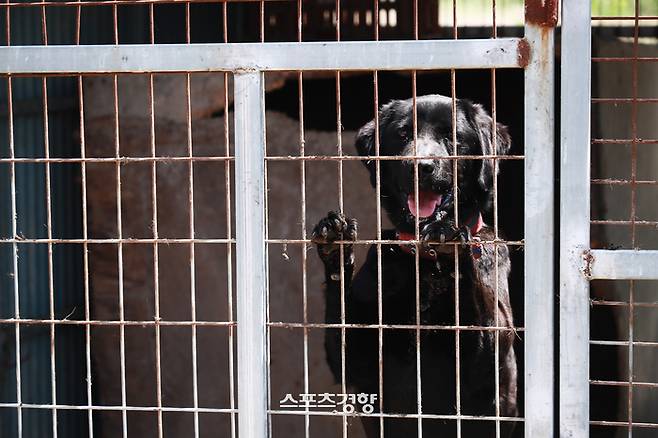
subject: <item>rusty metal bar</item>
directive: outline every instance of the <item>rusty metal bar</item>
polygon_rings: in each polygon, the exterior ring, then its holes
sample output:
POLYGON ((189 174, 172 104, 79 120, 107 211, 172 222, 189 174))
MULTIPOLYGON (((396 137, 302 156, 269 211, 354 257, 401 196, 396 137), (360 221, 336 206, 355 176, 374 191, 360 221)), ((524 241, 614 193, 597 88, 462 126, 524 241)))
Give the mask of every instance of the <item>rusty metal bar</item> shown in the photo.
POLYGON ((612 421, 590 421, 590 425, 612 426, 623 427, 631 427, 639 429, 641 428, 652 429, 658 429, 658 424, 654 423, 636 422, 612 421))
POLYGON ((637 387, 654 388, 658 388, 658 383, 652 382, 639 382, 635 381, 631 382, 625 381, 616 381, 594 380, 590 380, 590 385, 605 386, 618 386, 631 387, 633 386, 637 387))
MULTIPOLYGON (((91 317, 91 297, 89 269, 89 247, 86 241, 88 238, 88 216, 87 193, 87 169, 86 162, 82 161, 80 166, 81 168, 81 196, 82 224, 83 252, 84 310, 84 321, 90 321, 91 317)), ((93 413, 91 407, 93 404, 92 381, 91 338, 91 324, 85 325, 85 358, 87 413, 87 426, 89 438, 94 438, 94 428, 93 413)), ((77 76, 77 82, 79 113, 80 147, 80 157, 84 159, 86 156, 84 97, 83 76, 77 76)), ((81 8, 78 4, 76 8, 76 21, 75 44, 80 45, 81 8)), ((82 0, 77 0, 79 4, 82 0)))
POLYGON ((92 0, 88 1, 76 0, 68 1, 37 1, 15 2, 6 2, 2 4, 3 8, 47 7, 73 7, 78 8, 81 6, 96 6, 139 5, 175 4, 206 3, 242 3, 263 1, 272 2, 289 2, 295 0, 92 0))
POLYGON ((589 222, 593 225, 613 225, 635 227, 643 226, 652 227, 658 227, 658 221, 633 220, 592 220, 589 222))
MULTIPOLYGON (((55 328, 54 324, 50 324, 49 330, 50 340, 50 387, 51 404, 57 405, 56 355, 56 350, 55 328)), ((47 85, 47 78, 42 76, 41 81, 43 112, 42 111, 43 125, 44 156, 47 160, 50 156, 48 96, 47 85)), ((53 247, 52 243, 47 243, 47 267, 48 289, 49 313, 50 319, 54 319, 55 305, 54 280, 53 255, 53 247)), ((47 239, 52 239, 52 201, 51 178, 51 164, 46 162, 45 167, 46 220, 47 239)), ((46 11, 44 7, 40 8, 42 40, 44 46, 48 46, 48 37, 46 11)), ((53 438, 57 438, 58 434, 58 422, 57 409, 53 408, 51 411, 51 418, 52 434, 53 438)))
MULTIPOLYGON (((457 438, 462 438, 462 421, 461 417, 462 413, 461 398, 461 339, 460 330, 455 330, 455 366, 456 392, 455 396, 456 402, 457 427, 456 431, 457 438)), ((457 103, 456 80, 456 71, 453 67, 450 71, 451 121, 451 137, 453 146, 452 154, 458 156, 457 139, 457 103)), ((455 247, 453 260, 454 266, 454 300, 455 326, 461 326, 460 306, 459 281, 460 276, 459 269, 459 252, 455 247)), ((459 216, 459 210, 458 206, 459 202, 458 181, 458 160, 452 160, 453 182, 453 213, 455 223, 458 227, 460 223, 459 216)), ((452 29, 453 37, 452 41, 458 41, 457 5, 457 1, 453 0, 452 5, 452 29)), ((416 200, 419 196, 416 192, 416 200)))
MULTIPOLYGON (((213 244, 226 244, 235 243, 235 239, 218 238, 214 239, 210 238, 199 238, 195 239, 183 238, 124 238, 120 239, 116 238, 105 238, 77 239, 58 239, 36 238, 26 238, 18 237, 14 238, 0 239, 0 243, 6 243, 29 244, 37 243, 46 244, 50 243, 57 244, 84 244, 85 242, 89 244, 151 244, 155 243, 164 244, 186 244, 190 243, 213 244)), ((363 239, 352 241, 336 241, 336 243, 359 244, 399 244, 412 243, 417 242, 414 240, 363 239)), ((311 243, 311 239, 266 239, 266 243, 289 244, 296 244, 311 243)), ((524 246, 524 241, 509 241, 483 240, 478 243, 496 245, 503 244, 517 246, 524 246)), ((430 243, 430 245, 444 246, 448 245, 453 246, 462 244, 453 242, 446 242, 442 243, 430 243)))
MULTIPOLYGON (((630 305, 630 303, 623 301, 614 301, 597 299, 593 299, 590 303, 594 306, 617 306, 626 307, 630 305)), ((658 308, 658 302, 634 302, 633 306, 637 307, 658 308)))
POLYGON ((592 179, 590 184, 597 185, 628 185, 632 184, 641 185, 658 185, 658 180, 637 180, 633 181, 622 179, 617 179, 611 178, 609 179, 592 179))
MULTIPOLYGON (((635 182, 637 179, 637 168, 638 146, 640 140, 638 136, 638 105, 636 101, 638 94, 638 64, 640 60, 639 55, 639 22, 637 17, 639 16, 639 0, 634 0, 634 16, 633 55, 631 63, 631 85, 632 91, 631 114, 631 133, 632 137, 631 148, 631 201, 630 216, 631 246, 636 249, 637 245, 637 228, 636 224, 637 214, 637 186, 635 182)), ((629 283, 629 305, 627 309, 628 321, 628 338, 629 342, 628 361, 628 372, 627 377, 630 384, 627 389, 627 404, 628 434, 629 438, 633 437, 633 415, 634 393, 632 386, 634 375, 634 347, 633 342, 635 338, 635 331, 634 327, 635 315, 634 307, 635 293, 635 282, 632 278, 629 283)))
MULTIPOLYGON (((57 325, 112 326, 154 326, 158 325, 176 327, 180 326, 219 327, 235 327, 238 323, 227 321, 186 321, 180 320, 174 321, 160 320, 162 321, 146 320, 94 320, 46 319, 11 318, 7 319, 0 319, 0 324, 41 325, 48 325, 53 324, 57 325)), ((366 329, 435 330, 492 331, 503 331, 522 332, 526 330, 522 327, 505 327, 460 325, 396 324, 371 324, 339 323, 297 323, 275 321, 266 323, 268 326, 286 328, 301 328, 305 327, 314 328, 345 328, 366 329)))
MULTIPOLYGON (((495 413, 496 417, 501 417, 500 400, 500 331, 494 331, 494 381, 495 413)), ((498 151, 497 140, 497 82, 496 69, 492 69, 491 74, 492 130, 492 136, 491 141, 494 146, 493 149, 495 155, 498 151)), ((494 236, 495 240, 499 240, 499 215, 498 192, 498 170, 499 160, 493 159, 493 220, 494 236)), ((494 310, 499 308, 500 301, 499 290, 499 254, 498 247, 494 246, 494 275, 495 279, 494 298, 494 310)), ((497 19, 497 7, 496 0, 492 0, 492 38, 498 38, 497 19)), ((495 434, 496 438, 501 438, 501 423, 497 418, 495 434)), ((494 316, 494 326, 499 328, 500 322, 498 309, 494 316)))
POLYGON ((658 62, 658 57, 642 57, 635 55, 634 56, 624 57, 593 57, 591 62, 627 62, 631 61, 650 62, 658 62))
MULTIPOLYGON (((378 71, 373 71, 373 95, 375 130, 374 134, 375 150, 375 155, 380 158, 380 145, 379 94, 379 75, 378 71)), ((384 413, 384 369, 383 340, 384 332, 380 327, 378 330, 378 380, 379 412, 384 413)), ((376 159, 375 164, 376 188, 375 186, 376 206, 376 234, 377 240, 381 240, 382 232, 381 181, 381 161, 376 159)), ((382 248, 381 244, 377 243, 377 290, 378 324, 383 325, 383 293, 382 289, 383 281, 382 254, 382 248)), ((380 438, 384 438, 385 434, 385 427, 384 418, 380 417, 379 425, 380 429, 380 438)), ((374 27, 374 37, 375 41, 379 41, 379 27, 378 22, 374 27)), ((379 0, 373 0, 375 15, 378 18, 379 10, 379 0)), ((346 438, 346 429, 345 427, 344 438, 346 438)))
POLYGON ((619 346, 628 347, 632 345, 634 346, 651 347, 658 347, 658 342, 648 341, 617 341, 595 340, 590 340, 588 344, 592 345, 615 346, 619 346))
MULTIPOLYGON (((235 409, 236 400, 235 389, 235 363, 234 350, 235 324, 228 325, 228 341, 227 345, 228 351, 229 383, 229 405, 232 411, 235 409)), ((226 263, 227 275, 227 300, 228 318, 229 322, 234 322, 233 297, 233 243, 226 243, 227 257, 226 263)), ((232 190, 230 161, 224 161, 225 179, 224 183, 226 194, 226 215, 227 239, 232 240, 232 213, 231 196, 232 190)), ((223 118, 224 138, 224 153, 226 157, 231 157, 230 140, 229 115, 225 113, 223 118)), ((228 10, 227 3, 223 3, 222 8, 222 26, 223 42, 228 43, 228 10)), ((229 73, 224 73, 223 89, 224 93, 224 108, 229 108, 229 73)), ((236 438, 236 416, 235 412, 231 412, 230 417, 230 422, 231 438, 236 438)))
MULTIPOLYGON (((341 328, 345 327, 352 328, 377 329, 422 330, 450 330, 455 331, 459 330, 484 331, 505 331, 520 332, 525 330, 521 327, 503 327, 485 326, 463 325, 442 325, 420 324, 380 324, 332 323, 309 323, 305 325, 312 328, 341 328)), ((287 328, 303 328, 305 324, 301 323, 275 322, 269 322, 268 325, 273 326, 287 328)))
MULTIPOLYGON (((0 408, 6 408, 41 409, 73 410, 74 411, 78 410, 107 411, 115 412, 119 411, 138 412, 156 412, 158 408, 151 406, 129 406, 123 407, 119 405, 92 405, 90 408, 85 405, 79 405, 59 404, 55 405, 51 404, 24 403, 20 405, 17 403, 0 403, 0 408)), ((216 413, 227 414, 235 411, 225 408, 199 408, 197 409, 185 407, 164 407, 161 409, 165 412, 194 413, 194 412, 207 413, 216 413)))
POLYGON ((600 139, 592 139, 591 143, 594 144, 637 144, 658 144, 658 139, 642 139, 638 138, 620 139, 600 139))
MULTIPOLYGON (((17 321, 21 319, 20 310, 19 269, 18 256, 19 258, 18 246, 15 240, 18 235, 17 222, 16 168, 15 163, 11 163, 10 168, 11 216, 11 234, 14 241, 12 244, 12 266, 14 310, 14 316, 17 321)), ((21 363, 22 359, 21 348, 20 323, 15 322, 14 331, 15 329, 15 354, 14 359, 15 363, 16 387, 17 430, 18 438, 23 438, 23 416, 22 407, 23 403, 22 388, 22 378, 21 363)), ((7 83, 8 127, 8 145, 10 157, 15 157, 14 118, 13 115, 13 97, 12 78, 9 77, 7 83)), ((9 41, 9 14, 7 14, 7 41, 9 41)))
POLYGON ((0 239, 0 243, 9 243, 26 244, 39 243, 46 244, 50 243, 57 244, 82 244, 86 243, 91 244, 151 244, 155 243, 168 244, 172 244, 176 243, 183 244, 195 242, 196 243, 213 243, 221 244, 234 243, 233 239, 220 238, 212 239, 207 239, 199 238, 195 239, 185 238, 90 238, 86 239, 80 238, 63 239, 55 238, 51 239, 45 238, 26 238, 18 236, 14 238, 0 239))
POLYGON ((103 325, 112 326, 154 326, 158 325, 165 326, 209 326, 226 327, 235 326, 236 322, 220 321, 186 321, 178 320, 172 321, 162 320, 158 321, 154 320, 94 320, 50 319, 8 318, 10 319, 0 319, 0 324, 12 324, 17 323, 23 325, 53 324, 62 325, 76 325, 99 326, 103 325))
MULTIPOLYGON (((30 158, 16 157, 0 158, 0 163, 117 163, 124 164, 128 163, 171 162, 189 162, 235 161, 233 156, 195 156, 190 158, 185 156, 126 157, 92 157, 70 158, 30 158)), ((396 161, 429 159, 433 156, 407 156, 403 157, 395 155, 390 156, 364 155, 307 155, 303 156, 266 156, 265 161, 368 161, 372 160, 387 161, 396 161)), ((523 160, 525 156, 519 155, 500 156, 492 155, 456 155, 442 157, 442 159, 455 160, 479 160, 486 159, 507 160, 523 160)))
POLYGON ((639 98, 641 97, 633 98, 611 97, 607 98, 592 98, 591 101, 592 103, 601 104, 619 104, 642 103, 658 103, 658 98, 639 98))
MULTIPOLYGON (((433 414, 425 413, 421 414, 413 413, 379 413, 375 412, 368 414, 363 414, 356 411, 347 415, 341 412, 329 411, 311 411, 311 415, 329 417, 338 417, 344 415, 350 418, 368 417, 385 419, 384 418, 424 419, 431 420, 456 420, 477 421, 494 422, 498 417, 501 421, 516 422, 523 422, 523 417, 506 417, 484 416, 463 414, 461 415, 439 414, 433 414)), ((299 415, 299 411, 274 410, 270 410, 269 413, 275 415, 299 415)))

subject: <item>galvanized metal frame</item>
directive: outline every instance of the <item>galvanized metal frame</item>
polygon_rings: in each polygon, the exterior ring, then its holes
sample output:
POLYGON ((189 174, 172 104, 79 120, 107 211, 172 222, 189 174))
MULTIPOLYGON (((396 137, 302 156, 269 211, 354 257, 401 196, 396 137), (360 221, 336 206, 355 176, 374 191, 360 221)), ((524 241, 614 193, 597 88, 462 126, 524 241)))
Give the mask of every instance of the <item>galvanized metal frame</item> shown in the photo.
MULTIPOLYGON (((265 156, 263 72, 282 70, 424 70, 453 69, 453 97, 454 93, 454 68, 526 68, 525 120, 526 124, 525 255, 526 330, 526 436, 534 438, 553 436, 553 352, 546 344, 552 344, 553 190, 549 182, 553 177, 553 29, 530 23, 526 28, 526 38, 497 38, 489 40, 413 41, 310 43, 198 44, 189 45, 12 47, 0 47, 0 72, 7 74, 85 74, 89 73, 222 71, 234 73, 237 273, 239 433, 243 437, 264 438, 269 434, 268 413, 269 386, 267 324, 267 241, 265 222, 265 156)), ((122 405, 115 408, 124 415, 133 408, 125 404, 125 370, 122 366, 122 405)), ((117 195, 120 196, 120 158, 118 148, 113 161, 117 166, 117 195)), ((195 239, 193 227, 189 239, 174 240, 192 243, 190 256, 193 264, 195 239)), ((501 417, 480 417, 458 414, 456 419, 493 419, 499 422, 501 417)), ((419 403, 418 420, 451 416, 421 414, 419 403)), ((199 408, 195 396, 195 429, 198 433, 197 415, 207 409, 199 408)), ((101 244, 116 240, 120 253, 124 238, 102 240, 101 244)), ((163 240, 156 238, 141 240, 156 245, 163 240)), ((300 159, 302 175, 305 160, 314 158, 302 155, 300 159)), ((122 328, 134 322, 122 320, 116 323, 122 328)), ((193 203, 193 187, 190 183, 189 203, 193 203)), ((231 244, 230 238, 211 241, 231 244)), ((157 406, 157 413, 173 409, 157 406)), ((340 150, 338 160, 349 159, 340 150)), ((478 157, 459 156, 459 159, 483 159, 478 157)), ((377 247, 383 243, 378 229, 377 247)), ((191 152, 185 159, 192 166, 191 152)), ((204 324, 193 317, 193 325, 204 324)), ((95 243, 85 237, 83 244, 95 243)), ((13 245, 19 244, 14 232, 13 245)), ((13 165, 17 160, 12 156, 9 160, 13 165)), ((94 161, 83 157, 79 162, 94 161)), ((46 243, 56 243, 50 236, 46 243)), ((89 409, 91 405, 72 408, 89 409)), ((61 160, 45 158, 46 162, 61 160)), ((308 324, 304 328, 323 324, 308 324)))
POLYGON ((560 437, 585 438, 589 436, 589 284, 583 270, 584 255, 590 244, 590 112, 591 78, 590 62, 591 52, 590 1, 576 0, 564 0, 563 5, 562 26, 561 101, 561 145, 560 260, 560 383, 560 437))
POLYGON ((265 233, 265 148, 263 78, 262 72, 236 73, 234 85, 235 94, 236 202, 237 309, 238 327, 238 386, 239 428, 240 436, 253 437, 268 437, 268 371, 266 326, 267 292, 267 273, 265 233))
MULTIPOLYGON (((591 424, 628 427, 628 436, 633 436, 633 425, 656 427, 651 423, 635 423, 632 418, 633 358, 632 345, 642 343, 633 340, 632 332, 633 310, 633 280, 658 280, 658 250, 616 250, 590 249, 590 225, 612 223, 629 226, 632 232, 632 242, 635 247, 635 229, 637 225, 654 225, 649 221, 636 220, 635 188, 637 184, 653 182, 638 181, 636 171, 636 144, 653 141, 637 138, 637 102, 653 100, 637 98, 637 53, 631 58, 593 58, 591 51, 591 1, 565 0, 563 4, 562 27, 562 102, 561 155, 560 302, 560 437, 589 438, 591 424), (631 219, 624 221, 610 221, 590 220, 590 184, 614 184, 616 180, 592 180, 590 175, 591 161, 591 145, 603 143, 632 144, 631 179, 623 183, 631 185, 631 219), (629 303, 605 301, 603 305, 613 303, 627 306, 629 311, 629 341, 590 341, 590 280, 613 280, 631 280, 629 303), (633 97, 625 99, 591 98, 591 63, 603 61, 633 62, 633 97), (591 139, 591 102, 629 102, 632 106, 631 121, 633 139, 591 139), (590 381, 590 345, 629 345, 629 366, 627 382, 590 381), (590 383, 600 385, 622 385, 627 387, 629 392, 627 421, 590 421, 590 383)), ((599 19, 623 19, 635 21, 635 49, 637 45, 637 31, 640 20, 637 1, 635 4, 635 17, 595 17, 599 19)))
POLYGON ((271 71, 404 70, 414 69, 421 70, 480 68, 512 68, 525 66, 527 47, 520 38, 502 38, 496 39, 401 41, 271 43, 228 43, 204 44, 47 46, 20 46, 0 47, 0 73, 10 74, 82 74, 105 73, 242 71, 271 71))
POLYGON ((553 436, 553 370, 554 356, 552 347, 553 333, 554 271, 553 267, 554 221, 554 190, 552 182, 554 178, 554 32, 553 27, 536 24, 526 24, 526 38, 532 50, 530 61, 525 71, 525 212, 524 231, 525 347, 525 436, 529 438, 548 438, 553 436))

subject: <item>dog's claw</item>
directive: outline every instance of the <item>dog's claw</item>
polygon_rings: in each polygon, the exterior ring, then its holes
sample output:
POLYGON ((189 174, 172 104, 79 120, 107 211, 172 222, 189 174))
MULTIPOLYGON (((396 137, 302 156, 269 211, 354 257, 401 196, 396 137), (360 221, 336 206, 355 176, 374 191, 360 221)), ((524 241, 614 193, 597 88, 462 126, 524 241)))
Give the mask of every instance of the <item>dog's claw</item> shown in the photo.
POLYGON ((337 240, 356 240, 357 230, 357 223, 355 219, 346 217, 344 214, 333 211, 330 211, 325 218, 319 221, 312 232, 311 239, 314 243, 330 243, 337 240))
POLYGON ((438 243, 443 244, 447 242, 452 242, 457 241, 463 244, 467 244, 471 240, 470 231, 466 227, 457 229, 451 222, 445 221, 433 222, 424 227, 421 231, 421 239, 426 246, 429 243, 438 243))
MULTIPOLYGON (((334 255, 338 253, 340 245, 333 242, 343 240, 355 241, 357 237, 357 223, 355 219, 347 217, 343 214, 335 211, 330 211, 325 218, 319 221, 311 233, 311 239, 318 247, 318 253, 323 260, 327 261, 334 255)), ((344 245, 345 251, 351 251, 351 245, 344 245)), ((352 257, 347 257, 346 260, 350 259, 352 257)))

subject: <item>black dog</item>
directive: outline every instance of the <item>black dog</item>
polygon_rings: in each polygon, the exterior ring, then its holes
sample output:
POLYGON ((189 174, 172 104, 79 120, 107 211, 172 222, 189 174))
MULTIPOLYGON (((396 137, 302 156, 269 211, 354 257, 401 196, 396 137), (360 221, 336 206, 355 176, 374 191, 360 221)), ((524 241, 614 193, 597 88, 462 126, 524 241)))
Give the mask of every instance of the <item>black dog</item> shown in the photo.
MULTIPOLYGON (((381 202, 396 229, 381 232, 384 240, 414 240, 416 220, 419 228, 419 324, 439 327, 420 329, 420 356, 421 398, 417 392, 417 325, 415 245, 381 245, 382 324, 410 326, 405 328, 384 328, 382 348, 384 434, 388 437, 416 437, 419 419, 400 414, 417 414, 420 399, 423 414, 435 414, 437 418, 422 420, 423 436, 430 437, 456 436, 457 421, 444 417, 459 414, 470 416, 495 415, 495 331, 469 327, 501 326, 511 328, 499 331, 499 407, 501 416, 515 416, 517 412, 517 372, 512 315, 508 290, 509 256, 506 245, 486 243, 495 240, 494 230, 482 222, 482 213, 490 209, 494 169, 493 160, 472 157, 508 153, 511 141, 506 128, 499 124, 494 128, 491 117, 478 105, 465 100, 456 100, 456 146, 453 142, 452 99, 438 95, 417 97, 417 130, 416 155, 432 158, 418 159, 418 200, 415 195, 413 160, 380 160, 381 202), (444 157, 455 154, 472 156, 457 161, 457 224, 454 213, 453 160, 444 157), (445 327, 454 325, 466 327, 458 332, 445 327), (492 140, 492 129, 496 129, 496 147, 492 140), (455 268, 455 250, 458 254, 458 274, 455 268), (457 393, 457 370, 459 374, 459 401, 457 393), (455 291, 458 282, 458 305, 455 291)), ((358 237, 356 220, 331 211, 314 229, 313 238, 325 267, 326 285, 326 323, 341 323, 341 256, 337 240, 353 241, 358 237)), ((353 277, 354 261, 352 244, 344 244, 343 258, 345 322, 349 324, 379 324, 377 248, 372 246, 362 267, 353 277)), ((347 383, 361 393, 379 394, 379 332, 377 328, 360 327, 345 329, 345 376, 347 383)), ((413 129, 413 103, 411 99, 388 103, 379 111, 380 156, 412 156, 414 152, 413 129)), ((326 329, 325 346, 329 364, 336 379, 341 380, 341 329, 326 329)), ((462 436, 479 438, 494 435, 495 425, 491 420, 461 420, 462 436)), ((356 146, 361 156, 375 156, 375 124, 373 120, 360 129, 356 138, 356 146)), ((363 418, 368 437, 379 437, 379 418, 363 418)), ((376 186, 376 163, 370 160, 364 162, 370 173, 372 185, 376 186)))

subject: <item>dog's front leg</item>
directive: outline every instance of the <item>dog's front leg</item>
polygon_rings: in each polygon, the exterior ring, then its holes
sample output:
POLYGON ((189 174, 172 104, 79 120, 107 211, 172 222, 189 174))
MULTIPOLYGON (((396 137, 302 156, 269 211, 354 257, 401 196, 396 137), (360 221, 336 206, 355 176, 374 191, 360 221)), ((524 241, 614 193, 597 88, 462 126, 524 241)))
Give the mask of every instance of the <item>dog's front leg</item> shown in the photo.
MULTIPOLYGON (((352 244, 339 242, 341 241, 355 241, 357 237, 357 223, 355 219, 347 217, 343 214, 331 211, 315 227, 312 233, 312 241, 316 244, 318 254, 324 265, 326 289, 325 294, 325 322, 331 324, 341 323, 341 299, 346 300, 350 293, 354 266, 354 256, 352 244), (341 258, 343 268, 341 273, 341 258)), ((325 347, 329 364, 336 380, 340 381, 341 371, 341 331, 337 329, 326 329, 325 334, 325 347)))
POLYGON ((438 220, 431 222, 420 229, 420 241, 426 250, 444 254, 454 253, 454 245, 444 245, 445 243, 458 241, 465 245, 470 239, 470 232, 467 227, 457 228, 454 222, 451 218, 444 218, 444 216, 438 220))
POLYGON ((341 245, 343 249, 342 257, 343 261, 343 272, 346 289, 351 281, 354 264, 353 246, 350 244, 340 244, 339 241, 354 241, 357 237, 357 223, 355 219, 347 217, 341 213, 330 211, 315 227, 312 233, 311 239, 317 246, 318 255, 323 262, 325 267, 325 278, 328 290, 333 287, 340 287, 341 275, 341 245))

